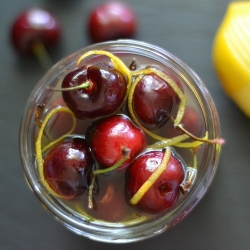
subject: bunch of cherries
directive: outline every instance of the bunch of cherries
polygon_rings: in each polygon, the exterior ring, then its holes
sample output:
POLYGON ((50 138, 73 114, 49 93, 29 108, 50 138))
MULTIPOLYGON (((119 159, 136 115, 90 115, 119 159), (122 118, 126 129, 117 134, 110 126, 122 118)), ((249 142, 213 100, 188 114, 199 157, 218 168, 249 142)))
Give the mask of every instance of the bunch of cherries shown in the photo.
MULTIPOLYGON (((17 51, 25 55, 34 54, 41 63, 46 68, 51 66, 51 60, 47 50, 49 50, 57 45, 61 37, 61 25, 57 18, 49 11, 43 8, 36 7, 27 10, 23 12, 15 19, 11 28, 11 41, 17 51)), ((91 42, 100 42, 123 38, 130 38, 134 36, 137 26, 136 16, 131 8, 124 3, 114 1, 110 1, 94 8, 90 14, 87 21, 87 28, 91 42)))
MULTIPOLYGON (((36 123, 39 128, 36 144, 37 162, 39 175, 44 185, 52 195, 65 200, 75 200, 87 193, 89 211, 98 208, 100 218, 112 221, 119 221, 125 214, 125 207, 120 197, 124 195, 127 204, 144 212, 152 214, 163 212, 170 208, 179 200, 180 193, 187 193, 195 179, 195 166, 190 169, 173 148, 173 146, 191 147, 195 158, 195 151, 203 142, 214 143, 222 143, 222 140, 208 140, 207 136, 200 138, 203 132, 203 120, 196 110, 185 105, 185 99, 183 87, 178 80, 155 67, 144 67, 138 69, 134 60, 128 68, 117 56, 105 51, 89 51, 78 60, 78 67, 64 77, 61 87, 49 91, 61 91, 61 96, 53 104, 50 112, 45 111, 46 104, 42 104, 37 107, 36 123), (112 63, 88 64, 81 63, 86 57, 96 55, 109 57, 112 63), (110 179, 104 186, 98 185, 98 181, 103 175, 107 175, 110 179), (58 139, 52 140, 50 131, 48 127, 54 127, 53 133, 59 135, 58 139), (116 177, 122 175, 124 182, 120 183, 121 178, 116 177), (185 144, 186 139, 192 140, 185 144), (53 118, 55 124, 51 126, 53 118), (100 214, 105 210, 104 216, 100 214), (108 218, 107 214, 113 215, 108 218)), ((51 65, 49 57, 45 51, 59 42, 61 28, 56 18, 49 12, 43 9, 35 8, 21 14, 14 22, 11 32, 12 41, 17 50, 25 54, 35 53, 41 62, 47 66, 51 65)), ((136 19, 132 10, 124 4, 115 2, 109 2, 93 10, 89 18, 88 27, 92 41, 97 42, 120 38, 128 38, 133 36, 136 30, 136 19)))
POLYGON ((115 174, 123 173, 124 183, 118 183, 125 189, 121 193, 112 195, 113 203, 124 193, 126 202, 140 211, 153 214, 163 212, 170 208, 178 201, 180 193, 186 194, 194 180, 196 174, 187 174, 188 169, 185 163, 173 148, 184 141, 191 138, 191 142, 187 142, 187 147, 197 148, 205 142, 212 143, 221 143, 221 140, 208 140, 206 136, 198 139, 202 132, 202 119, 196 111, 185 104, 185 98, 181 84, 172 77, 155 67, 145 67, 138 69, 134 60, 128 68, 118 57, 109 52, 93 50, 86 53, 78 59, 77 68, 68 73, 63 79, 61 86, 50 87, 48 91, 61 91, 61 105, 53 107, 50 112, 43 113, 42 105, 38 106, 36 121, 40 128, 36 144, 36 149, 39 173, 44 184, 51 193, 60 198, 67 200, 74 200, 87 193, 88 198, 88 206, 90 210, 102 204, 97 202, 110 196, 109 189, 114 193, 115 174), (73 120, 71 130, 42 148, 42 137, 50 137, 46 132, 47 123, 56 115, 61 117, 59 126, 65 125, 73 120), (94 65, 84 64, 84 58, 92 56, 104 56, 109 58, 111 62, 104 62, 94 65), (173 127, 169 130, 172 134, 170 139, 153 132, 166 127, 173 127), (82 133, 75 134, 77 121, 86 121, 87 127, 82 133), (98 178, 102 175, 106 175, 111 180, 106 187, 98 186, 98 178), (72 119, 68 118, 70 113, 72 119), (190 131, 194 131, 193 135, 190 131))

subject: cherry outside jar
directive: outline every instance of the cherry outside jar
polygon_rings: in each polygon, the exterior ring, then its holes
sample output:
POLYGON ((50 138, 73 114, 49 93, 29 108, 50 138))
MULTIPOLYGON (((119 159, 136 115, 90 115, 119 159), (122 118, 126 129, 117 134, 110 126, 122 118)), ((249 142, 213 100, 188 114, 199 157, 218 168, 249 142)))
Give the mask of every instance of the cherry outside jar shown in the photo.
MULTIPOLYGON (((202 137, 207 136, 208 139, 215 139, 220 137, 220 131, 219 120, 215 105, 207 89, 200 78, 183 62, 170 53, 156 46, 143 42, 132 40, 118 40, 91 45, 82 49, 73 54, 66 57, 60 61, 49 70, 38 83, 32 92, 27 102, 24 112, 20 130, 20 151, 23 168, 25 176, 29 185, 41 202, 51 213, 57 220, 70 230, 77 234, 97 241, 115 243, 127 243, 142 240, 164 232, 172 227, 182 220, 196 205, 206 192, 215 174, 218 163, 221 147, 220 143, 214 143, 200 142, 199 149, 195 154, 195 158, 190 159, 189 150, 181 147, 171 146, 176 154, 180 156, 187 164, 185 167, 185 177, 182 184, 182 187, 189 183, 185 193, 180 193, 178 201, 164 212, 147 216, 143 213, 136 219, 131 219, 113 222, 100 219, 95 219, 86 211, 75 209, 74 202, 70 203, 54 196, 41 180, 37 165, 36 141, 39 133, 39 126, 37 125, 38 107, 44 107, 40 110, 43 118, 54 104, 56 99, 61 97, 61 91, 53 91, 53 88, 60 85, 65 75, 78 67, 77 63, 80 57, 85 53, 89 51, 106 51, 111 53, 121 59, 131 72, 143 68, 148 68, 153 67, 161 70, 181 84, 181 88, 184 93, 187 105, 191 106, 197 110, 202 122, 202 137)), ((112 63, 112 60, 104 55, 97 55, 86 57, 80 64, 94 64, 107 61, 112 63)), ((81 127, 86 126, 84 119, 79 122, 81 127)), ((157 133, 163 133, 161 129, 154 132, 157 133)), ((52 127, 53 120, 47 125, 52 127)), ((88 125, 92 122, 88 120, 88 125)))

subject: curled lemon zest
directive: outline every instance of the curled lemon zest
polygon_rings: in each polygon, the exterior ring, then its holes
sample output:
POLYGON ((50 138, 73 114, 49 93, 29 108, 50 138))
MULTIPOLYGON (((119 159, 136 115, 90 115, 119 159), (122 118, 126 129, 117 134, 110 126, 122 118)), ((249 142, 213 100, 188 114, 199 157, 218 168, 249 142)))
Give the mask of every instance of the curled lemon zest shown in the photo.
MULTIPOLYGON (((188 148, 195 148, 199 146, 205 142, 206 141, 200 141, 196 140, 198 141, 186 142, 180 142, 174 145, 177 147, 188 148)), ((201 138, 201 140, 208 140, 208 133, 207 130, 204 136, 204 137, 201 138)))
POLYGON ((147 148, 152 149, 162 149, 162 148, 174 145, 175 146, 176 144, 189 138, 189 136, 185 134, 183 134, 169 139, 165 139, 160 141, 158 141, 155 143, 148 146, 147 148))
POLYGON ((147 69, 142 69, 131 73, 132 76, 145 75, 151 74, 153 73, 159 77, 163 80, 167 82, 178 96, 180 100, 180 105, 179 103, 178 111, 176 117, 174 121, 174 126, 175 126, 179 125, 181 121, 184 114, 185 108, 185 104, 186 102, 185 97, 178 85, 177 85, 175 81, 162 71, 155 68, 145 68, 147 69))
POLYGON ((44 178, 43 167, 43 159, 42 152, 48 149, 57 143, 62 140, 70 134, 72 133, 75 128, 76 124, 76 119, 74 114, 71 110, 66 107, 59 107, 50 111, 45 117, 42 123, 38 133, 37 139, 35 145, 36 150, 37 166, 39 175, 42 182, 46 189, 53 195, 57 197, 61 197, 52 189, 44 178), (73 125, 71 130, 67 133, 56 140, 52 142, 47 145, 42 150, 42 142, 41 144, 43 134, 46 126, 50 119, 58 112, 66 112, 72 115, 73 121, 73 125))
POLYGON ((143 184, 130 200, 130 203, 134 205, 137 204, 148 190, 155 182, 167 167, 169 161, 171 156, 171 149, 168 147, 167 147, 163 157, 161 163, 157 168, 151 175, 143 184))
POLYGON ((67 137, 71 134, 72 134, 75 129, 76 125, 76 118, 74 114, 71 110, 66 107, 59 107, 61 108, 57 108, 53 110, 52 111, 52 112, 47 115, 50 115, 49 119, 48 117, 48 122, 54 114, 58 112, 65 112, 69 113, 72 117, 72 121, 73 121, 72 127, 68 132, 57 139, 46 145, 42 150, 43 153, 53 146, 67 137))
POLYGON ((110 222, 106 220, 98 219, 90 215, 81 207, 83 205, 79 203, 77 203, 76 208, 75 207, 76 212, 80 214, 80 215, 84 217, 84 219, 88 222, 105 223, 113 224, 117 225, 126 226, 132 225, 140 223, 144 221, 149 218, 146 216, 141 216, 138 218, 128 220, 119 222, 110 222))

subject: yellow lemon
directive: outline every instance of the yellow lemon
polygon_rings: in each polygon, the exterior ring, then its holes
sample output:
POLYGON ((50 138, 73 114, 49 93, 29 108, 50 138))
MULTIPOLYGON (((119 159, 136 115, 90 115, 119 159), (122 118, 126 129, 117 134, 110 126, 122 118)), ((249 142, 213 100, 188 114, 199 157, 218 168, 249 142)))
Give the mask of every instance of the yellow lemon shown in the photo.
POLYGON ((246 115, 250 117, 250 0, 245 2, 232 2, 228 7, 225 15, 215 37, 212 52, 212 57, 215 68, 222 86, 225 92, 239 107, 246 115))

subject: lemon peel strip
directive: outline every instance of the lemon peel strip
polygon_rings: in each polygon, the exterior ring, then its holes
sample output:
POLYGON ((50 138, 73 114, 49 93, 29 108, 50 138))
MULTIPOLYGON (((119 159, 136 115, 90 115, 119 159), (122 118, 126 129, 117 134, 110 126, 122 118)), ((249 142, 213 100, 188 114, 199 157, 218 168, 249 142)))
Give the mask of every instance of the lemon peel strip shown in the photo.
POLYGON ((144 195, 148 190, 155 182, 167 167, 169 161, 171 156, 171 149, 168 147, 167 147, 163 157, 162 160, 161 164, 158 167, 144 183, 134 195, 130 200, 130 203, 134 205, 137 204, 144 195))
POLYGON ((147 216, 142 216, 138 218, 128 220, 128 221, 115 222, 111 222, 104 220, 100 219, 96 219, 96 218, 90 215, 83 209, 82 210, 81 204, 77 203, 76 208, 75 208, 77 212, 78 213, 82 216, 83 216, 86 221, 88 222, 105 223, 120 225, 127 226, 137 224, 142 222, 146 220, 147 218, 147 216))
POLYGON ((56 197, 61 197, 52 189, 44 178, 43 167, 43 160, 42 153, 46 148, 46 150, 65 138, 66 137, 70 134, 72 133, 75 128, 76 124, 76 119, 74 114, 71 110, 66 107, 59 107, 50 111, 45 117, 42 123, 38 133, 37 139, 35 144, 37 163, 37 167, 38 171, 41 181, 45 187, 52 195, 56 197), (73 125, 71 130, 67 133, 56 140, 50 143, 42 150, 41 144, 43 133, 48 122, 54 115, 59 112, 66 112, 72 115, 73 121, 73 125))
POLYGON ((74 114, 71 110, 66 107, 59 107, 61 108, 57 108, 53 110, 52 111, 52 112, 48 114, 51 117, 48 117, 48 121, 46 123, 50 120, 53 115, 59 112, 64 112, 69 113, 72 117, 73 125, 72 123, 72 128, 68 132, 57 139, 46 145, 42 150, 43 153, 53 146, 64 139, 69 135, 72 134, 75 129, 76 125, 76 118, 74 114))

